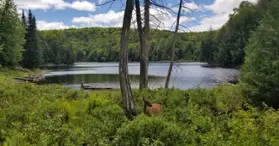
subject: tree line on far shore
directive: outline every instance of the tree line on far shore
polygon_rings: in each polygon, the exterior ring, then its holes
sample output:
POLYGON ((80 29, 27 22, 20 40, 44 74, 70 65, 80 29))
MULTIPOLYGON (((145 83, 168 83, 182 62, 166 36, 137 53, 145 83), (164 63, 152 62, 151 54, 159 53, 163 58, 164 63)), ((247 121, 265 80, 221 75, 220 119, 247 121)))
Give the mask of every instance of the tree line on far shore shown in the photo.
MULTIPOLYGON (((106 62, 119 61, 120 34, 121 28, 88 28, 59 30, 37 31, 36 20, 31 11, 28 12, 27 19, 23 11, 20 21, 17 13, 16 8, 12 0, 6 0, 0 7, 2 12, 0 16, 1 22, 0 35, 1 39, 0 52, 0 64, 3 66, 13 66, 19 64, 26 68, 36 68, 43 64, 72 64, 75 62, 106 62)), ((179 33, 175 47, 176 61, 200 61, 224 67, 240 67, 244 62, 245 52, 245 48, 250 37, 251 32, 255 30, 259 24, 266 9, 265 4, 260 2, 256 4, 244 1, 240 4, 239 8, 234 9, 234 13, 231 14, 228 22, 219 30, 210 30, 206 32, 201 32, 179 33)), ((150 42, 149 61, 169 61, 171 58, 172 36, 172 31, 162 30, 151 30, 150 35, 150 42)), ((128 55, 129 61, 140 61, 140 44, 138 36, 138 31, 131 29, 131 36, 129 40, 129 53, 128 55)))
MULTIPOLYGON (((86 61, 91 62, 109 62, 119 61, 119 56, 120 36, 121 28, 83 28, 79 29, 71 28, 73 29, 61 30, 56 30, 40 31, 41 46, 43 53, 44 63, 65 64, 71 64, 75 62, 82 62, 86 61)), ((177 60, 190 61, 200 61, 200 54, 199 50, 202 38, 207 32, 201 33, 181 33, 180 37, 176 46, 177 60)), ((170 60, 170 50, 172 42, 172 32, 164 30, 151 30, 151 34, 150 38, 151 44, 149 56, 149 61, 166 61, 170 60)), ((137 30, 133 29, 131 32, 131 36, 129 42, 129 53, 128 55, 129 61, 140 61, 140 45, 137 30)))

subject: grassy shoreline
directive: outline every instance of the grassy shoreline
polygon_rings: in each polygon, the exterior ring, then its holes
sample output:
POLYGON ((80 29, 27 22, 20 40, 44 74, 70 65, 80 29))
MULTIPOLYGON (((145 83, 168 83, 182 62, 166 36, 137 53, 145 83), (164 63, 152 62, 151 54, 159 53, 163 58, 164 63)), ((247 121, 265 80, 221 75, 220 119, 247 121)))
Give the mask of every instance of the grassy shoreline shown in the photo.
POLYGON ((18 82, 12 79, 13 75, 25 74, 24 73, 10 70, 8 75, 0 71, 0 77, 0 123, 1 127, 0 134, 0 145, 38 145, 42 146, 47 145, 117 145, 121 146, 136 145, 156 145, 160 146, 167 145, 249 145, 277 145, 279 141, 279 112, 266 106, 261 107, 257 107, 250 104, 243 93, 238 86, 225 85, 212 89, 203 89, 197 88, 184 91, 176 89, 163 89, 139 91, 135 89, 133 92, 137 109, 139 115, 132 121, 127 120, 123 113, 121 97, 120 91, 103 91, 85 92, 81 90, 75 90, 55 85, 40 85, 18 82), (142 97, 146 97, 153 102, 162 104, 164 110, 163 114, 153 117, 148 117, 143 114, 143 108, 142 97))

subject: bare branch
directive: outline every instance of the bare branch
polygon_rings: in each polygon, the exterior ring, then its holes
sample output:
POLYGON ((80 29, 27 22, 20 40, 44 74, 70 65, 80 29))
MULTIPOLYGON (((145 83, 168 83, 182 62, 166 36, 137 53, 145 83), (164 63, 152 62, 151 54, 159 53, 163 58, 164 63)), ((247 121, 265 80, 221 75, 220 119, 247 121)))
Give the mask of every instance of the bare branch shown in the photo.
POLYGON ((115 2, 117 0, 112 0, 105 2, 101 4, 95 5, 98 6, 103 6, 108 4, 111 3, 115 2))
POLYGON ((186 29, 190 32, 192 32, 189 28, 181 24, 180 25, 180 26, 186 29))
POLYGON ((109 9, 108 7, 106 14, 108 12, 116 0, 112 1, 109 7, 109 9))
POLYGON ((170 8, 166 6, 159 4, 153 1, 151 1, 151 5, 153 5, 160 8, 165 9, 175 14, 177 13, 175 12, 170 8))

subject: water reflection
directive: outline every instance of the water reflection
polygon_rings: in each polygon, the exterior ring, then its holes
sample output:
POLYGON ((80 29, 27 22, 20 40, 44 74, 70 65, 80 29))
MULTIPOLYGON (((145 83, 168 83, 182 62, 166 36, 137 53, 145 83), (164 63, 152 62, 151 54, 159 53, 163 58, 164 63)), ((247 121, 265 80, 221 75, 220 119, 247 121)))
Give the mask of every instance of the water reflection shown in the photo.
MULTIPOLYGON (((68 87, 79 88, 82 81, 93 86, 98 87, 102 87, 119 88, 118 63, 77 63, 72 66, 62 66, 44 67, 51 70, 51 72, 45 74, 46 79, 45 84, 52 84, 52 83, 64 85, 68 87)), ((170 82, 170 86, 176 88, 185 89, 192 88, 198 86, 204 88, 209 88, 217 86, 213 79, 216 78, 221 79, 219 80, 225 79, 229 76, 237 75, 239 71, 234 69, 212 68, 204 68, 200 66, 204 63, 181 63, 179 64, 175 64, 173 75, 170 82)), ((168 68, 169 63, 150 63, 149 70, 149 88, 159 88, 164 86, 165 78, 167 74, 168 68)), ((131 84, 133 88, 138 88, 139 80, 139 72, 140 70, 139 63, 129 63, 129 71, 131 84)))

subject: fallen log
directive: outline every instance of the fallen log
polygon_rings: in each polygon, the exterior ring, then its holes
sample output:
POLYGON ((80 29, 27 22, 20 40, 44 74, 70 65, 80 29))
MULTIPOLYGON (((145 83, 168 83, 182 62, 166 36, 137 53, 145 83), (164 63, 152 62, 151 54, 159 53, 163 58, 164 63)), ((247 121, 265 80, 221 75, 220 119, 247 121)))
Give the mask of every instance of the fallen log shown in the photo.
POLYGON ((19 77, 15 77, 14 79, 22 81, 29 82, 34 81, 28 78, 20 77, 19 77))
POLYGON ((26 77, 15 77, 14 79, 21 81, 35 83, 39 83, 41 81, 45 80, 45 77, 41 75, 29 75, 26 77))
POLYGON ((96 87, 92 87, 87 85, 84 85, 82 82, 81 84, 81 88, 85 90, 116 90, 113 88, 102 88, 98 87, 100 88, 96 87))

